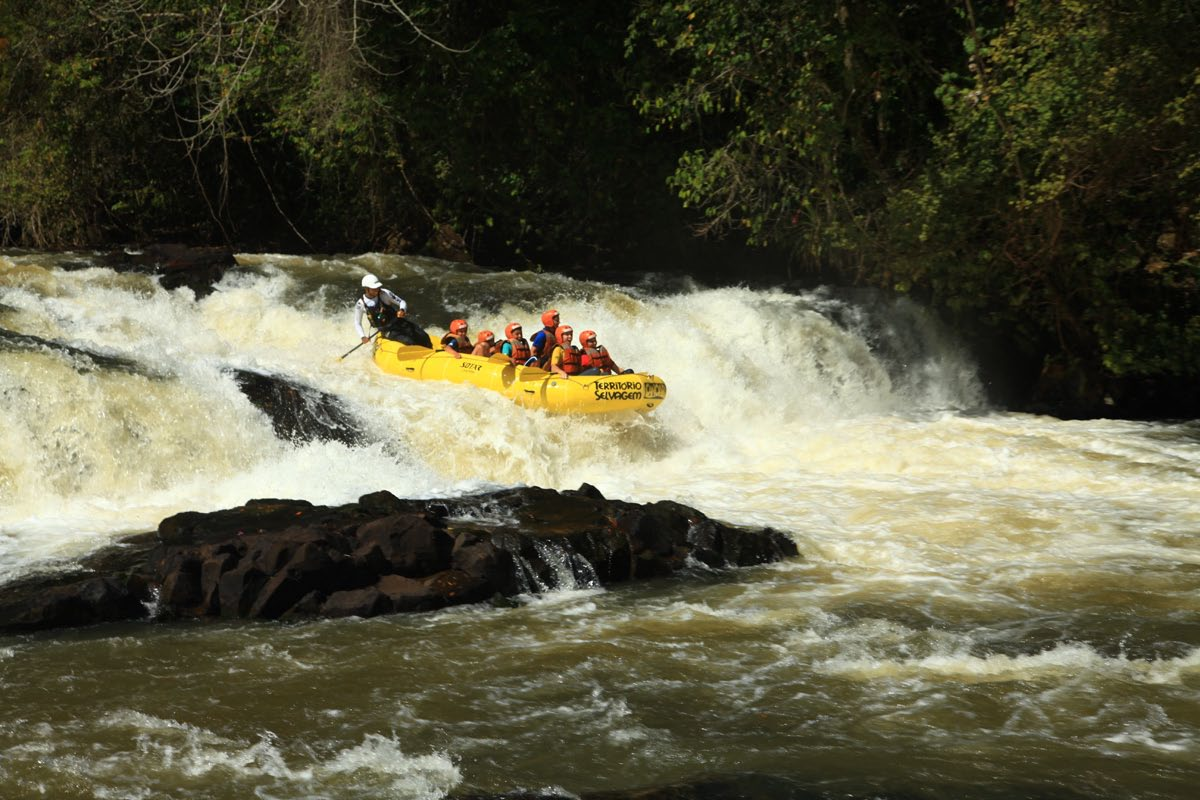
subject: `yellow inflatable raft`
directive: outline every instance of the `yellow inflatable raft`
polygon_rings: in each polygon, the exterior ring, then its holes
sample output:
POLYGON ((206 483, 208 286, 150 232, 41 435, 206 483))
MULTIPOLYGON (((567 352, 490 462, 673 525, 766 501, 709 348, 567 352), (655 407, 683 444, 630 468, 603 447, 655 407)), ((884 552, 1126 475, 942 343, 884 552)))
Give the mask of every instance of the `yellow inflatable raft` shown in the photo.
POLYGON ((534 367, 513 366, 505 356, 495 355, 489 359, 470 355, 457 359, 444 351, 378 338, 375 344, 374 361, 384 372, 420 380, 436 380, 470 384, 501 393, 522 406, 566 413, 611 413, 631 410, 645 413, 657 407, 666 397, 666 384, 656 376, 640 373, 566 377, 534 367))

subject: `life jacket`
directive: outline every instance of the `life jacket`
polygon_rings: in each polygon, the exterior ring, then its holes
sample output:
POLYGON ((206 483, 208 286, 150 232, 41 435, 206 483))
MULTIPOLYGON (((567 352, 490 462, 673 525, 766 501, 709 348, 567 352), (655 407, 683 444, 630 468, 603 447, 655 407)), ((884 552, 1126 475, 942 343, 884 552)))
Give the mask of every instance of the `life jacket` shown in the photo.
POLYGON ((511 356, 515 364, 522 364, 530 358, 531 354, 531 349, 528 341, 523 337, 511 338, 507 340, 512 349, 511 356))
POLYGON ((595 368, 602 374, 612 374, 615 370, 612 360, 604 346, 601 345, 596 348, 590 348, 582 350, 581 363, 583 369, 595 368))
POLYGON ((395 310, 384 304, 382 289, 380 293, 374 300, 374 305, 370 305, 364 292, 361 297, 367 316, 372 326, 379 330, 385 329, 397 318, 395 310))
POLYGON ((563 352, 561 367, 568 375, 578 374, 583 369, 582 362, 582 353, 578 347, 573 344, 568 346, 560 346, 563 352))
POLYGON ((442 338, 440 344, 444 347, 445 345, 452 344, 455 350, 461 354, 472 354, 473 347, 468 337, 447 333, 442 338))
MULTIPOLYGON (((543 369, 548 369, 550 358, 556 343, 556 328, 543 328, 539 333, 544 334, 540 348, 536 353, 538 360, 538 366, 543 369)), ((533 335, 536 339, 537 334, 533 335)))

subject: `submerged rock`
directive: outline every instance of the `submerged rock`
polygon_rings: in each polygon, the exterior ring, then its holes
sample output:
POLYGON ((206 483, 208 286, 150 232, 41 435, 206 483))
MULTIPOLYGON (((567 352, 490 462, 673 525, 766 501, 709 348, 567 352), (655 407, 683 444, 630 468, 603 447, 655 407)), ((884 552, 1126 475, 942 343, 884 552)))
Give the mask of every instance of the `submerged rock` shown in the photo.
MULTIPOLYGON (((231 367, 227 369, 247 398, 270 419, 274 432, 279 438, 298 443, 313 441, 339 441, 351 446, 363 444, 366 440, 361 424, 346 408, 342 400, 336 396, 278 375, 231 367)), ((108 370, 140 375, 159 380, 168 379, 168 375, 133 358, 99 351, 0 328, 0 351, 23 351, 61 354, 79 372, 108 370)))
POLYGON ((169 290, 186 286, 194 292, 197 298, 204 297, 212 292, 227 270, 237 265, 233 251, 226 247, 199 247, 176 243, 156 243, 137 249, 128 249, 99 256, 100 263, 117 271, 142 272, 160 276, 160 285, 169 290))
POLYGON ((603 585, 672 574, 691 566, 722 568, 767 563, 798 554, 793 541, 775 530, 744 530, 711 520, 699 511, 670 501, 644 505, 608 500, 586 483, 578 492, 523 488, 449 500, 402 500, 385 491, 363 496, 355 503, 331 508, 297 500, 254 500, 241 507, 209 513, 185 512, 162 520, 156 533, 135 536, 82 563, 73 574, 27 580, 5 587, 0 602, 0 631, 14 632, 141 618, 152 612, 157 619, 209 617, 261 619, 354 616, 428 610, 553 589, 603 585))
POLYGON ((365 438, 360 425, 338 397, 278 376, 244 369, 231 369, 232 374, 239 387, 249 400, 269 417, 276 436, 293 442, 322 441, 339 441, 351 446, 364 443, 365 438))
POLYGON ((32 335, 0 328, 0 350, 57 353, 67 358, 76 370, 82 372, 104 369, 161 378, 161 374, 134 359, 119 355, 109 354, 32 335))

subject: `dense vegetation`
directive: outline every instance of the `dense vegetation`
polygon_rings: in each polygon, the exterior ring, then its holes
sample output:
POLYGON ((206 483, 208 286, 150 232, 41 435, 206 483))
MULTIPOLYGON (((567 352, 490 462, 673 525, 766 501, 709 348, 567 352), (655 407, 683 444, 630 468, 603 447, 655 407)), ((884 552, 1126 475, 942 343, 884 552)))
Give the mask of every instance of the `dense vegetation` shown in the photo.
POLYGON ((1193 0, 942 0, 898 4, 881 0, 496 0, 487 4, 450 0, 0 0, 0 243, 39 247, 169 239, 321 250, 465 251, 482 264, 625 266, 688 231, 782 254, 792 272, 915 294, 969 331, 1009 342, 1080 410, 1135 405, 1131 391, 1171 391, 1174 404, 1195 404, 1200 367, 1200 49, 1193 44, 1200 8, 1193 0))

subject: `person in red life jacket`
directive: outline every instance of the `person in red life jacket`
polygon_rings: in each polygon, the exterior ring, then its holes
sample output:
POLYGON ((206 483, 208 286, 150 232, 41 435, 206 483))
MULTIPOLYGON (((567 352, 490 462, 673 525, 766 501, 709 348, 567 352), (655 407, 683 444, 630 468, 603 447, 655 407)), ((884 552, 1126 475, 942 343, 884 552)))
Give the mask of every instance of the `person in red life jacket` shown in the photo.
POLYGON ((556 342, 556 332, 560 319, 558 311, 551 309, 542 313, 541 318, 544 327, 533 335, 530 341, 532 354, 537 357, 539 367, 546 369, 556 342))
MULTIPOLYGON (((605 375, 622 373, 622 371, 613 360, 604 346, 597 343, 597 337, 595 331, 585 330, 580 334, 581 356, 581 375, 605 375)), ((626 370, 627 373, 633 370, 626 370)))
POLYGON ((362 277, 361 284, 363 291, 355 304, 355 317, 354 322, 356 330, 364 344, 371 338, 366 333, 363 326, 363 317, 367 316, 372 326, 382 332, 387 330, 396 319, 405 317, 407 310, 407 302, 383 286, 381 282, 373 273, 362 277))
POLYGON ((581 363, 581 351, 573 343, 573 329, 567 325, 559 325, 556 331, 557 346, 553 349, 550 358, 550 371, 568 377, 579 374, 582 368, 581 363))
POLYGON ((493 332, 489 330, 483 330, 478 333, 476 343, 472 351, 472 355, 488 358, 499 350, 495 344, 495 337, 493 332))
POLYGON ((463 352, 471 353, 473 348, 467 334, 468 328, 467 322, 462 319, 451 320, 448 333, 443 336, 440 343, 445 351, 451 354, 457 359, 461 359, 463 352))
POLYGON ((531 344, 523 336, 521 323, 511 322, 505 328, 506 341, 501 345, 501 352, 508 357, 514 366, 528 365, 536 362, 536 357, 532 355, 531 344))

